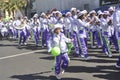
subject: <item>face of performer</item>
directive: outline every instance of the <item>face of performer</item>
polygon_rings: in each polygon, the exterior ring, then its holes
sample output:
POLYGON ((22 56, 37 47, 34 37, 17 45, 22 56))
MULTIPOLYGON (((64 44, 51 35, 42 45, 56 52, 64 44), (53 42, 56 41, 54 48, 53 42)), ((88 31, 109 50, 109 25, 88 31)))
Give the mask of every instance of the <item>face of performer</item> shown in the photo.
POLYGON ((91 13, 90 16, 93 17, 97 14, 94 13, 91 13))
POLYGON ((71 17, 71 14, 69 14, 65 16, 70 17, 71 17))
POLYGON ((77 15, 77 10, 76 9, 71 12, 73 16, 74 15, 77 15))
POLYGON ((114 12, 115 11, 109 11, 109 12, 111 16, 114 12))
POLYGON ((60 28, 56 28, 54 32, 57 34, 60 34, 61 29, 60 28))
POLYGON ((97 17, 101 18, 103 17, 103 16, 102 14, 97 17))
POLYGON ((106 19, 108 15, 104 14, 103 17, 104 18, 106 19))
POLYGON ((85 19, 86 17, 84 13, 82 16, 82 19, 85 19))
POLYGON ((86 18, 85 15, 85 14, 82 15, 77 18, 80 19, 82 20, 86 18))

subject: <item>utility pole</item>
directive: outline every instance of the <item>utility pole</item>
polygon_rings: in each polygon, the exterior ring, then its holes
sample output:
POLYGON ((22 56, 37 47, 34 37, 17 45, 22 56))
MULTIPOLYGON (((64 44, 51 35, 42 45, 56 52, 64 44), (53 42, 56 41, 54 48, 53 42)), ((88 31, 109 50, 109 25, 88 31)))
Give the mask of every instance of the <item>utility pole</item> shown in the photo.
POLYGON ((29 0, 27 0, 27 4, 26 11, 26 15, 29 19, 31 17, 30 14, 31 14, 30 5, 31 1, 29 0))

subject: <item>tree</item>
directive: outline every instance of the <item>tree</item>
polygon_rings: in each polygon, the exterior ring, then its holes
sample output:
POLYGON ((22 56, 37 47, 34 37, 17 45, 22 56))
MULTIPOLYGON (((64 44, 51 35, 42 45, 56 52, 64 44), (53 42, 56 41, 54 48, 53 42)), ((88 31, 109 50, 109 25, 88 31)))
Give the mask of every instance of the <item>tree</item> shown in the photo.
POLYGON ((2 9, 6 11, 8 11, 10 17, 10 15, 11 11, 14 15, 14 11, 19 10, 22 12, 23 12, 27 5, 27 0, 0 0, 0 9, 2 9))

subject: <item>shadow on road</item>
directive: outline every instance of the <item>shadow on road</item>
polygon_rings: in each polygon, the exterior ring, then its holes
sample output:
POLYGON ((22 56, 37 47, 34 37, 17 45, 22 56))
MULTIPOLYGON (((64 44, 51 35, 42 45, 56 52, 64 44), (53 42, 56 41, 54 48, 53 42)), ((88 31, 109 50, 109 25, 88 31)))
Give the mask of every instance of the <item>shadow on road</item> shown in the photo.
POLYGON ((55 59, 54 58, 53 56, 49 56, 47 57, 40 57, 40 59, 51 60, 55 59))
POLYGON ((98 66, 94 67, 80 66, 69 66, 66 71, 66 72, 75 73, 79 73, 83 72, 88 73, 107 73, 114 72, 118 69, 115 68, 115 66, 98 66))
POLYGON ((93 67, 79 66, 69 66, 66 71, 66 72, 73 73, 83 73, 81 72, 86 73, 94 73, 93 77, 95 77, 102 78, 99 80, 103 79, 110 80, 116 80, 120 79, 120 70, 115 68, 115 66, 99 66, 93 67))
POLYGON ((81 58, 80 59, 76 58, 78 59, 74 58, 71 58, 71 60, 80 61, 82 61, 90 63, 116 63, 118 61, 116 60, 112 60, 108 59, 110 60, 106 59, 102 59, 98 58, 99 59, 95 59, 89 58, 91 59, 87 61, 81 58))
POLYGON ((112 73, 102 74, 97 74, 92 76, 97 77, 102 79, 113 80, 119 80, 120 78, 120 72, 110 72, 112 73))
MULTIPOLYGON (((43 76, 40 74, 49 73, 52 71, 45 71, 47 72, 43 72, 31 74, 20 75, 16 75, 9 77, 13 79, 24 80, 57 80, 55 76, 43 76)), ((82 79, 72 78, 63 78, 60 80, 80 80, 82 79)))

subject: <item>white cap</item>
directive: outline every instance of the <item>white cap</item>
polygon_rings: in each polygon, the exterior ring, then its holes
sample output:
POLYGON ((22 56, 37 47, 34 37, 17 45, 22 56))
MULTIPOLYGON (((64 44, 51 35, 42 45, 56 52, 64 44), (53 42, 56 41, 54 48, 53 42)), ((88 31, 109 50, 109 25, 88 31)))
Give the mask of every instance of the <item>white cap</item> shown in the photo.
POLYGON ((92 13, 96 14, 96 12, 97 11, 93 10, 92 11, 91 10, 89 14, 93 14, 92 13))
POLYGON ((71 12, 77 9, 74 7, 72 7, 71 10, 71 12))
POLYGON ((101 10, 100 10, 96 13, 99 15, 103 14, 101 10))
POLYGON ((38 16, 38 14, 34 14, 34 16, 32 17, 37 18, 38 16))
POLYGON ((87 10, 83 10, 86 15, 88 13, 87 10))
POLYGON ((108 15, 109 15, 109 11, 104 11, 103 14, 108 15))
POLYGON ((78 15, 79 18, 81 16, 86 13, 83 11, 81 11, 78 15))
POLYGON ((66 15, 67 17, 67 15, 71 15, 71 12, 67 12, 66 15))
POLYGON ((108 10, 110 11, 114 11, 114 7, 111 6, 108 10))
POLYGON ((24 19, 28 19, 27 16, 24 16, 24 19))
POLYGON ((41 16, 44 16, 47 15, 43 12, 42 11, 41 16))
POLYGON ((55 24, 53 30, 53 31, 58 28, 62 29, 63 25, 58 23, 59 24, 55 24))
POLYGON ((63 14, 59 11, 56 11, 56 13, 61 14, 63 14))

